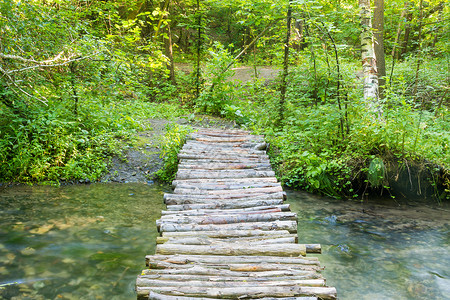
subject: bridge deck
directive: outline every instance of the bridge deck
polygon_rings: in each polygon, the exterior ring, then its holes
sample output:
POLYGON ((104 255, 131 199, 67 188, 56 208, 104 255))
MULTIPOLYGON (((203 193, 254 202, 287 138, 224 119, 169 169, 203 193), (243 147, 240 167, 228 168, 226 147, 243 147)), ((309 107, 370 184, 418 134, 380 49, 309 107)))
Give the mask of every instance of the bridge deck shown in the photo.
POLYGON ((173 193, 163 195, 167 208, 156 223, 161 236, 157 238, 156 254, 146 256, 147 267, 137 279, 136 288, 138 299, 240 299, 244 298, 275 299, 336 299, 336 288, 327 287, 321 272, 322 268, 316 257, 306 257, 306 253, 320 253, 320 244, 299 244, 297 234, 297 214, 290 211, 289 204, 284 204, 285 195, 272 170, 265 149, 264 136, 257 136, 241 130, 220 130, 202 129, 192 135, 179 154, 180 161, 173 193))

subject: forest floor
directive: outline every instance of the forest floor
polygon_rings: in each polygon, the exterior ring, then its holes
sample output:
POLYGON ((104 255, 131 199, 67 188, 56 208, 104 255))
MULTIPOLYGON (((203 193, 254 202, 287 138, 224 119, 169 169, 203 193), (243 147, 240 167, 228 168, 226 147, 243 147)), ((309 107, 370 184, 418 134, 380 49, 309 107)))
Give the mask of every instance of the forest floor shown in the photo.
POLYGON ((126 147, 123 153, 123 157, 113 157, 107 173, 101 180, 101 182, 152 182, 155 172, 159 170, 163 165, 163 161, 161 157, 160 143, 166 131, 166 124, 175 123, 182 125, 188 125, 193 128, 220 128, 224 129, 238 127, 234 122, 209 116, 197 115, 189 122, 187 117, 178 119, 172 122, 165 119, 148 119, 145 124, 148 129, 137 133, 136 142, 131 146, 126 147))

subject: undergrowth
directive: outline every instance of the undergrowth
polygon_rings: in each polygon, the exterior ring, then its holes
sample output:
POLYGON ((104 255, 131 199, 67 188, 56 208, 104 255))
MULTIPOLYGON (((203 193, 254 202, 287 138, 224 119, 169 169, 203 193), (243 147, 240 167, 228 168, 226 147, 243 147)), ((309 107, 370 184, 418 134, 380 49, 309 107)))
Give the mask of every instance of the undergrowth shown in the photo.
POLYGON ((397 65, 391 81, 385 87, 385 97, 382 101, 384 112, 380 120, 370 113, 362 96, 362 86, 354 71, 357 67, 353 62, 342 59, 341 72, 342 80, 338 95, 336 74, 328 71, 324 62, 317 63, 315 77, 307 63, 292 68, 288 80, 289 86, 285 111, 281 127, 276 122, 280 95, 278 81, 267 81, 255 80, 242 85, 237 83, 227 95, 229 100, 220 107, 221 115, 259 133, 265 134, 270 146, 269 153, 278 177, 285 185, 340 198, 363 198, 369 193, 384 193, 394 197, 403 193, 399 190, 394 191, 391 187, 399 188, 399 181, 406 173, 406 180, 415 184, 403 184, 416 194, 425 193, 426 188, 437 201, 448 199, 450 194, 449 176, 450 164, 450 112, 444 98, 448 82, 445 73, 448 68, 437 68, 445 63, 445 59, 437 58, 426 62, 427 69, 421 72, 417 94, 413 96, 412 64, 408 60, 397 65))
POLYGON ((153 103, 135 100, 103 104, 93 101, 84 104, 77 116, 73 116, 72 112, 61 106, 53 106, 28 114, 26 119, 0 111, 1 118, 0 127, 0 182, 13 181, 27 183, 41 183, 58 184, 62 181, 70 181, 74 180, 97 181, 107 169, 109 158, 114 155, 121 156, 123 145, 133 142, 134 134, 139 130, 148 129, 145 120, 151 118, 158 118, 173 119, 187 112, 176 104, 166 103, 153 103))
POLYGON ((184 126, 175 123, 166 125, 166 132, 161 141, 160 142, 161 153, 160 156, 163 160, 164 164, 162 168, 155 173, 155 177, 159 180, 163 182, 170 182, 174 180, 178 169, 178 154, 186 141, 186 136, 193 130, 188 126, 184 126))

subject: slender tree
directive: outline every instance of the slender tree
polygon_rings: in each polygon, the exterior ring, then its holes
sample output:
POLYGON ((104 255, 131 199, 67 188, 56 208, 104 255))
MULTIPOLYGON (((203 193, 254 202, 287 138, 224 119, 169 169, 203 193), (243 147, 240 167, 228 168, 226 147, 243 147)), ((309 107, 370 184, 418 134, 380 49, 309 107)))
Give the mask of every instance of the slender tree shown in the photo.
POLYGON ((359 4, 361 21, 361 32, 360 36, 361 42, 361 50, 364 79, 364 98, 367 103, 369 110, 377 114, 378 119, 381 119, 382 113, 382 109, 379 103, 378 82, 376 59, 374 49, 374 42, 371 23, 371 17, 370 0, 359 0, 359 4))
POLYGON ((291 1, 288 1, 287 18, 287 24, 286 37, 284 47, 284 54, 283 69, 281 87, 281 96, 279 106, 279 120, 280 124, 283 119, 286 94, 287 86, 287 80, 289 61, 289 47, 291 31, 291 16, 292 14, 291 1))
POLYGON ((379 90, 379 96, 381 99, 384 98, 384 88, 386 81, 385 55, 384 50, 384 0, 375 0, 373 27, 374 31, 374 49, 376 60, 377 74, 378 78, 379 90))
POLYGON ((423 10, 423 2, 424 1, 420 0, 419 5, 419 25, 418 40, 419 38, 418 45, 417 63, 416 68, 413 95, 416 99, 417 97, 418 80, 420 67, 422 57, 421 56, 421 52, 422 34, 422 30, 423 10))
POLYGON ((197 47, 196 72, 196 97, 197 99, 200 95, 200 84, 201 72, 200 68, 201 56, 201 51, 202 35, 201 26, 202 18, 200 8, 200 0, 197 0, 197 27, 198 25, 197 32, 197 47))
POLYGON ((398 55, 397 48, 398 48, 402 31, 402 25, 404 22, 405 17, 408 11, 409 2, 405 2, 404 4, 404 8, 402 11, 397 27, 397 32, 394 43, 391 55, 393 60, 396 59, 398 59, 398 55))

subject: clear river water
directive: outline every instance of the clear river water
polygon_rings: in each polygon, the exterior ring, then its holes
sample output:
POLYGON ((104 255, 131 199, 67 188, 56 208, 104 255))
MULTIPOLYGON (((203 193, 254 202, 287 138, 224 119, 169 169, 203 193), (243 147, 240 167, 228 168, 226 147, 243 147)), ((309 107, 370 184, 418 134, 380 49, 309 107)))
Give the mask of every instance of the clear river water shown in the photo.
MULTIPOLYGON (((144 267, 144 255, 154 253, 157 233, 155 223, 164 207, 162 197, 164 192, 170 191, 169 186, 130 183, 126 184, 97 184, 56 187, 40 186, 17 186, 0 190, 0 299, 135 299, 134 284, 136 277, 144 267)), ((401 203, 395 200, 362 203, 329 199, 300 192, 288 191, 288 201, 299 216, 299 242, 304 243, 322 243, 323 254, 319 255, 322 265, 327 267, 323 272, 328 284, 337 288, 339 299, 450 299, 450 206, 445 203, 440 206, 411 203, 401 203)))

